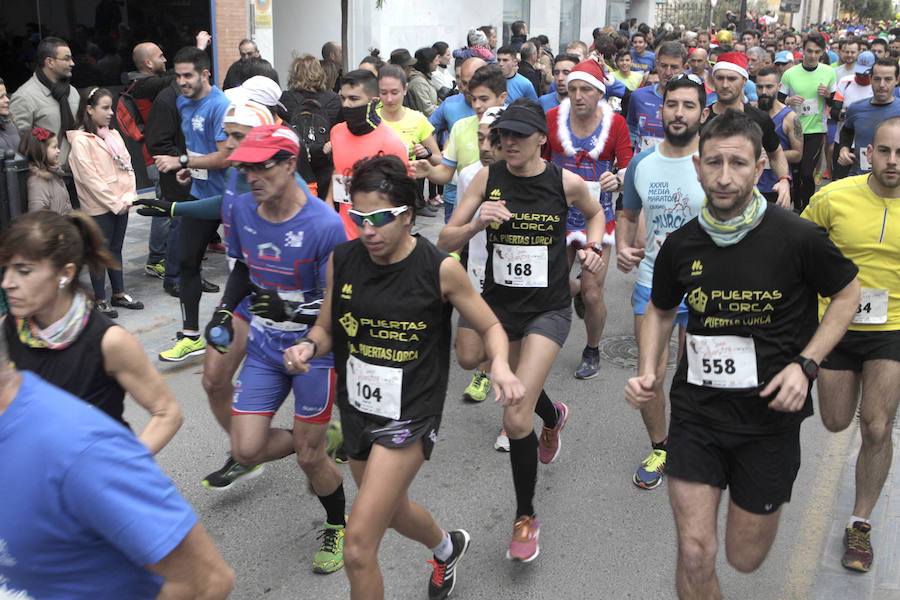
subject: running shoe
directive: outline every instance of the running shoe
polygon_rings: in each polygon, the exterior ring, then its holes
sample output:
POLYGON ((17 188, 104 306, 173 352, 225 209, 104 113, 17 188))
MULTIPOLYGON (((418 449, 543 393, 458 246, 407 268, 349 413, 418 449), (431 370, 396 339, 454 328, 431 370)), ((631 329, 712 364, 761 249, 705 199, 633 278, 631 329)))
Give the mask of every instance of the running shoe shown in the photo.
POLYGON ((584 319, 586 308, 583 298, 582 293, 579 291, 573 298, 573 304, 574 310, 579 319, 584 319))
POLYGON ((583 351, 581 362, 576 370, 574 375, 576 379, 585 380, 595 378, 599 373, 599 363, 600 359, 599 348, 591 348, 586 346, 583 351))
POLYGON ((637 486, 648 490, 657 488, 662 482, 667 455, 665 450, 654 449, 650 455, 641 463, 633 477, 633 483, 637 486))
POLYGON ((494 449, 498 451, 506 452, 510 452, 510 445, 508 435, 504 428, 496 439, 494 445, 494 449))
POLYGON ((210 242, 207 247, 207 252, 225 254, 227 250, 225 245, 220 242, 210 242))
POLYGON ((540 550, 539 545, 540 528, 537 519, 531 516, 521 516, 516 519, 514 526, 514 531, 507 554, 507 558, 511 560, 517 560, 521 562, 526 563, 533 561, 538 555, 540 550))
POLYGON ((181 332, 177 332, 176 343, 171 349, 164 351, 159 354, 159 360, 165 362, 180 362, 192 356, 205 354, 206 343, 202 335, 198 335, 196 339, 186 336, 181 332))
POLYGON ((326 522, 323 528, 317 537, 322 540, 319 550, 315 554, 312 562, 313 566, 313 572, 323 574, 332 573, 342 568, 344 564, 343 555, 343 548, 345 529, 345 525, 333 525, 326 522))
POLYGON ((340 464, 344 464, 348 462, 349 458, 344 447, 343 439, 342 437, 342 442, 336 449, 333 457, 336 463, 340 464))
POLYGON ((846 527, 845 531, 844 540, 845 551, 842 558, 841 563, 845 568, 858 571, 867 572, 870 570, 873 560, 873 551, 870 537, 871 525, 862 521, 856 521, 850 526, 846 527))
POLYGON ((445 561, 441 561, 436 557, 428 561, 433 567, 433 572, 429 583, 428 594, 429 600, 444 600, 450 596, 455 586, 456 580, 456 567, 459 561, 465 554, 469 546, 471 538, 467 531, 460 529, 449 532, 453 548, 451 556, 445 561))
POLYGON ((146 275, 160 279, 164 279, 165 275, 165 267, 164 260, 157 263, 149 263, 145 265, 144 270, 146 275))
POLYGON ((207 475, 202 482, 203 487, 215 491, 223 491, 228 489, 240 480, 247 480, 252 479, 263 473, 264 469, 264 465, 246 466, 241 464, 236 461, 229 455, 223 467, 207 475))
POLYGON ((565 426, 569 416, 569 410, 567 405, 562 402, 554 402, 558 417, 556 427, 550 428, 544 425, 539 441, 538 453, 540 462, 544 464, 548 464, 553 462, 557 458, 561 448, 560 433, 565 426))
POLYGON ((111 308, 110 304, 106 300, 96 301, 95 310, 100 313, 103 314, 109 318, 113 319, 118 317, 118 313, 115 309, 111 308))
POLYGON ((330 421, 326 433, 327 446, 326 444, 326 452, 331 458, 337 462, 336 457, 336 453, 343 443, 342 425, 336 421, 330 421))
POLYGON ((483 402, 487 397, 487 395, 491 388, 491 384, 489 376, 484 371, 476 370, 471 382, 464 391, 463 396, 463 400, 473 402, 483 402))

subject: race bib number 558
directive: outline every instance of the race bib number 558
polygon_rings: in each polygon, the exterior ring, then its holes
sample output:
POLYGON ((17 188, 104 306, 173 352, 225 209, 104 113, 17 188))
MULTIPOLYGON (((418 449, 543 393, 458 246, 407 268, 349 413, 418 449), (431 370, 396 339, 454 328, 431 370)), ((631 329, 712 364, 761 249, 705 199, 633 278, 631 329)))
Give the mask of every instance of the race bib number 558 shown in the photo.
POLYGON ((753 339, 736 336, 704 336, 688 334, 686 347, 688 362, 688 370, 687 379, 689 383, 700 386, 724 389, 741 389, 752 388, 758 386, 755 345, 753 339))

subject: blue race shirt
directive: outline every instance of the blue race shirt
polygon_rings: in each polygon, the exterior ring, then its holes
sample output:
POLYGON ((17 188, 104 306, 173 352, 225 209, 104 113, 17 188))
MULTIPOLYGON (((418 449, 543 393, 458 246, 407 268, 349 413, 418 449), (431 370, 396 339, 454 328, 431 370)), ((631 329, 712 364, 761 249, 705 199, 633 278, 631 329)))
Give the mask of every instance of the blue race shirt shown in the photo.
POLYGON ((641 150, 650 147, 664 138, 664 130, 662 124, 660 111, 662 103, 662 97, 657 91, 657 86, 639 88, 632 92, 628 108, 627 122, 633 143, 641 150))
POLYGON ((866 163, 870 162, 862 154, 868 145, 872 143, 875 128, 880 122, 892 117, 900 116, 900 101, 894 99, 890 104, 876 105, 869 100, 855 102, 848 107, 845 120, 845 127, 850 127, 854 130, 853 152, 857 158, 853 174, 863 174, 871 171, 871 166, 866 163))
POLYGON ((55 387, 28 371, 23 371, 21 387, 9 407, 0 416, 0 454, 3 458, 0 481, 3 496, 0 502, 0 597, 69 600, 76 598, 124 598, 140 600, 157 598, 163 579, 143 566, 156 563, 171 553, 198 521, 194 512, 155 463, 148 449, 128 430, 96 408, 55 387))
POLYGON ((557 95, 556 91, 553 91, 539 97, 538 101, 541 105, 545 113, 554 108, 560 105, 557 95))
POLYGON ((507 105, 520 97, 526 97, 537 101, 538 98, 533 85, 529 80, 517 72, 513 77, 507 79, 507 105))
POLYGON ((465 100, 465 96, 461 93, 449 97, 437 107, 435 111, 428 119, 431 124, 435 129, 434 133, 436 136, 443 132, 447 132, 451 131, 454 124, 459 120, 466 117, 475 115, 475 111, 465 100))
POLYGON ((633 71, 646 72, 652 69, 655 65, 655 54, 647 49, 641 56, 637 55, 633 49, 630 52, 633 63, 631 70, 633 71))
MULTIPOLYGON (((183 96, 177 98, 177 105, 182 121, 181 125, 185 140, 188 156, 199 156, 213 153, 218 150, 217 143, 227 139, 223 126, 223 120, 231 102, 218 87, 213 86, 208 94, 200 100, 192 100, 183 96)), ((192 180, 191 195, 198 199, 223 194, 225 181, 225 169, 192 169, 192 180)))
MULTIPOLYGON (((793 109, 790 106, 786 106, 772 118, 780 143, 782 150, 791 150, 790 139, 782 126, 787 113, 793 109)), ((777 183, 778 179, 770 165, 767 156, 766 163, 767 167, 761 175, 757 184, 757 189, 762 193, 768 193, 772 191, 772 187, 777 183)))

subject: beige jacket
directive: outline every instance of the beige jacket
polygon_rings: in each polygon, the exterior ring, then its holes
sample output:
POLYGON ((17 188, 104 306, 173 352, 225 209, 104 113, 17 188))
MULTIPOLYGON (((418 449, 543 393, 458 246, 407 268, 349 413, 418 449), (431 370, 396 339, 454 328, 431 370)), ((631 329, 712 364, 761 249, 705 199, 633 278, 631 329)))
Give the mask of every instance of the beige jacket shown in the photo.
MULTIPOLYGON (((126 171, 118 166, 112 152, 101 137, 81 130, 73 130, 66 133, 72 148, 69 158, 69 163, 75 182, 82 211, 92 216, 100 215, 109 212, 116 214, 123 214, 127 211, 136 197, 136 182, 133 170, 126 171)), ((116 137, 121 147, 125 149, 125 144, 118 131, 112 129, 112 135, 116 137)), ((126 154, 125 158, 130 166, 130 156, 126 154)))
POLYGON ((61 178, 54 173, 32 167, 27 183, 28 197, 28 211, 49 210, 64 215, 72 211, 72 208, 67 190, 61 178))
MULTIPOLYGON (((49 89, 39 82, 35 74, 19 87, 10 97, 10 113, 16 127, 23 132, 39 126, 45 128, 59 137, 61 122, 59 103, 52 97, 49 89)), ((59 161, 64 171, 68 172, 67 162, 70 146, 66 138, 60 137, 59 141, 60 149, 60 157, 59 161)), ((78 91, 75 87, 71 85, 68 100, 73 117, 77 114, 80 98, 78 91)))

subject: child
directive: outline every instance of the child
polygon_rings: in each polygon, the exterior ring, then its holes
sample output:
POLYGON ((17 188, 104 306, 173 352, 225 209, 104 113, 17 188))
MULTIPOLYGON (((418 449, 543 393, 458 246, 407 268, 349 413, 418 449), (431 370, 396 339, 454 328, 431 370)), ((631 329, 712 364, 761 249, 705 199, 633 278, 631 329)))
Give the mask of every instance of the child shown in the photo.
POLYGON ((36 127, 22 136, 19 146, 19 152, 29 161, 30 173, 27 184, 28 198, 28 211, 49 210, 64 215, 72 211, 69 196, 61 176, 61 172, 58 162, 60 151, 56 135, 42 127, 36 127))

